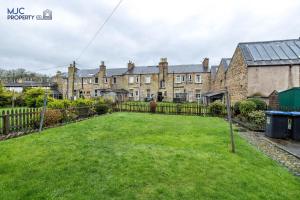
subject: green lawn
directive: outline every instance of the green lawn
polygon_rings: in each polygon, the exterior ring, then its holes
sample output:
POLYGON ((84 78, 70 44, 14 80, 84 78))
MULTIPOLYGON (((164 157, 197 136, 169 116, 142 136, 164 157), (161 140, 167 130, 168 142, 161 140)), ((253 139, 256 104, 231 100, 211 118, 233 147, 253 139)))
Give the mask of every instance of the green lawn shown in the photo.
POLYGON ((132 113, 115 113, 60 127, 46 130, 39 134, 33 134, 0 142, 0 199, 7 199, 140 199, 221 199, 238 199, 300 199, 300 178, 294 176, 285 169, 253 148, 245 141, 236 135, 237 154, 229 153, 228 126, 221 118, 215 118, 191 116, 171 116, 167 115, 132 113))

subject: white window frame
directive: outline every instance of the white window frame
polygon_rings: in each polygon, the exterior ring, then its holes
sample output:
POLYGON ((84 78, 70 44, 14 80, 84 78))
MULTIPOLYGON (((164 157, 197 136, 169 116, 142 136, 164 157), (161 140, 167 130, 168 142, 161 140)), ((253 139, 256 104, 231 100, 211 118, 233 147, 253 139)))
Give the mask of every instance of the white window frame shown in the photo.
POLYGON ((151 82, 151 76, 146 76, 145 78, 145 82, 146 84, 150 84, 151 82))
POLYGON ((130 76, 128 80, 129 84, 133 84, 134 82, 134 77, 132 76, 130 76))
POLYGON ((201 99, 202 93, 201 95, 201 90, 200 89, 196 89, 195 92, 195 98, 198 99, 196 100, 201 99), (199 97, 198 98, 198 96, 199 96, 199 97))
POLYGON ((189 74, 188 77, 188 82, 192 82, 192 74, 189 74))
POLYGON ((176 75, 175 79, 175 83, 181 83, 181 76, 180 75, 176 75))
POLYGON ((196 74, 195 77, 195 83, 202 83, 202 78, 200 74, 196 74), (199 80, 198 78, 199 76, 199 80))
POLYGON ((182 75, 181 78, 181 82, 185 82, 185 75, 182 75))

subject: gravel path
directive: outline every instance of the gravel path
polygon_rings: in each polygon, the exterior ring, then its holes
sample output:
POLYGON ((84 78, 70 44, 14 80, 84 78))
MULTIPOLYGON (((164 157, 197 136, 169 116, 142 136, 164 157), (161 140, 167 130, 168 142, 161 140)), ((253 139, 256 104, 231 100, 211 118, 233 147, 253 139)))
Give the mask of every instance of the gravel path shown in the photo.
POLYGON ((240 135, 247 140, 253 145, 268 156, 277 161, 281 164, 286 167, 293 173, 298 176, 300 176, 300 159, 289 153, 280 148, 264 136, 264 133, 254 132, 249 131, 241 129, 239 132, 240 135))

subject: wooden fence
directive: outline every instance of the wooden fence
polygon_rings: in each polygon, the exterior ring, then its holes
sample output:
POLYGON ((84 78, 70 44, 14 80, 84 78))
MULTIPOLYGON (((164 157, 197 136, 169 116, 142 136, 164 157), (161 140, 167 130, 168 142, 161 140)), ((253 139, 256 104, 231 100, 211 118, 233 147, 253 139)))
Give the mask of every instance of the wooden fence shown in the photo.
POLYGON ((11 109, 4 111, 3 110, 0 114, 0 134, 7 134, 13 132, 20 132, 18 131, 27 132, 31 132, 35 131, 38 127, 37 125, 40 120, 40 109, 36 108, 21 108, 19 109, 11 109))
MULTIPOLYGON (((165 114, 186 115, 193 115, 206 116, 204 115, 213 116, 223 116, 227 114, 226 110, 220 113, 219 113, 212 111, 211 113, 207 106, 200 105, 194 104, 179 104, 181 103, 176 104, 172 103, 173 104, 157 104, 156 110, 155 113, 165 114)), ((149 104, 133 103, 118 103, 113 107, 113 111, 118 112, 151 112, 149 104)))

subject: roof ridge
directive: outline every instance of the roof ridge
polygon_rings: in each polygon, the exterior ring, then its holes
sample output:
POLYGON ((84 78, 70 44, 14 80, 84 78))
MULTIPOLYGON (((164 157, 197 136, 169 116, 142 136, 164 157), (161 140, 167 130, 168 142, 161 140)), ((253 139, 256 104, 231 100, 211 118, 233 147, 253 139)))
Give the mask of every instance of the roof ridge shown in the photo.
POLYGON ((238 45, 243 44, 252 44, 261 43, 265 43, 280 42, 295 41, 300 41, 299 37, 298 39, 292 39, 278 40, 263 41, 249 42, 239 42, 238 45))

